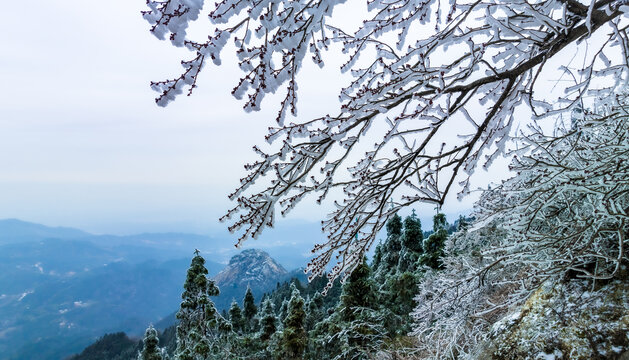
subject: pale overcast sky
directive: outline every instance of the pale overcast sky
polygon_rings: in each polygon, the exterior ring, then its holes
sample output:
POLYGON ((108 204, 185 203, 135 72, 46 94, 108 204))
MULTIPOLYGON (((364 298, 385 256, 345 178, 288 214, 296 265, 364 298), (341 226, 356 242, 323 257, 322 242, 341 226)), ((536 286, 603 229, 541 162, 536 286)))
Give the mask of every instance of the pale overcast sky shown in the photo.
MULTIPOLYGON (((217 221, 229 205, 226 196, 244 174, 242 164, 255 158, 250 146, 261 142, 266 128, 273 122, 277 101, 270 98, 263 102, 263 112, 246 115, 230 93, 239 75, 233 54, 226 51, 221 68, 208 66, 200 77, 197 91, 190 97, 181 97, 166 108, 156 107, 148 82, 180 74, 179 61, 190 53, 157 40, 148 31, 149 25, 141 18, 140 11, 145 9, 145 0, 118 0, 103 2, 80 0, 57 1, 5 1, 0 12, 0 34, 2 54, 0 63, 0 218, 16 218, 52 225, 72 226, 95 232, 126 233, 145 231, 180 231, 203 232, 220 227, 217 221)), ((338 53, 329 53, 324 71, 309 65, 305 68, 300 85, 299 116, 310 117, 336 112, 338 91, 347 78, 339 75, 337 64, 343 60, 338 53)), ((324 217, 323 209, 304 204, 291 218, 317 221, 324 217)), ((451 214, 471 208, 469 200, 461 204, 454 201, 447 208, 451 214)))

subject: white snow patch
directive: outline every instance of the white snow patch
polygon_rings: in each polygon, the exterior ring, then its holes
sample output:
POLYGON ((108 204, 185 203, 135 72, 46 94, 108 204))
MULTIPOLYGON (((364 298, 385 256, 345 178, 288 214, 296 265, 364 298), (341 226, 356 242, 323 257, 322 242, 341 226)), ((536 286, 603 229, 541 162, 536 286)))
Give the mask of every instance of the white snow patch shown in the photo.
POLYGON ((559 350, 555 350, 552 354, 545 353, 540 353, 537 355, 535 359, 538 360, 554 360, 562 358, 563 353, 559 350))

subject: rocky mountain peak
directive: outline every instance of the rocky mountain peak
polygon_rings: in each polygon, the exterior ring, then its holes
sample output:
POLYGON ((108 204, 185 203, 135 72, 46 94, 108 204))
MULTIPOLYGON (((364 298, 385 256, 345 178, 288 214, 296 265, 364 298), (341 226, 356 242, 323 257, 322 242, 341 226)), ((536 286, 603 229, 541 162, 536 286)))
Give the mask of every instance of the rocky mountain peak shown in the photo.
POLYGON ((288 272, 267 253, 258 249, 248 249, 232 257, 229 263, 214 279, 219 286, 247 285, 256 286, 270 283, 274 284, 279 278, 283 278, 288 272))

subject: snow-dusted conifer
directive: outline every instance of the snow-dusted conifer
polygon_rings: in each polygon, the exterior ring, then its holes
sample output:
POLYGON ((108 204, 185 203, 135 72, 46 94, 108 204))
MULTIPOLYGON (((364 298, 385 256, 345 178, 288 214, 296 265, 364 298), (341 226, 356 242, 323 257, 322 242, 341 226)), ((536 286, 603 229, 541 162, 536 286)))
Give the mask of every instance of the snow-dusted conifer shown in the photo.
POLYGON ((399 260, 402 247, 402 230, 403 226, 401 217, 396 214, 387 222, 386 228, 387 230, 387 238, 383 244, 382 259, 378 269, 377 276, 379 282, 384 282, 387 276, 397 271, 397 267, 399 260))
POLYGON ((302 359, 302 357, 307 345, 307 335, 305 329, 305 323, 306 315, 304 307, 304 301, 294 283, 291 283, 291 298, 288 304, 287 314, 283 322, 284 324, 281 342, 281 349, 283 354, 283 358, 289 360, 298 359, 302 359))
POLYGON ((306 327, 305 325, 307 331, 313 330, 316 325, 327 315, 324 311, 323 304, 324 306, 324 300, 322 295, 317 291, 313 296, 306 304, 307 313, 306 322, 306 327))
POLYGON ((263 302, 260 317, 260 335, 259 337, 261 341, 267 341, 274 335, 277 330, 277 318, 274 310, 274 306, 271 300, 268 299, 263 302))
POLYGON ((192 360, 211 359, 220 352, 219 337, 219 328, 222 320, 209 296, 219 296, 219 290, 215 283, 207 277, 208 272, 204 265, 205 261, 197 249, 187 272, 181 304, 176 316, 179 321, 177 328, 177 346, 175 353, 175 360, 192 360))
POLYGON ((232 328, 235 333, 242 333, 244 329, 245 323, 242 314, 242 312, 237 302, 233 300, 230 307, 229 312, 229 318, 232 328))
POLYGON ((441 258, 443 257, 444 253, 445 242, 448 236, 446 219, 445 214, 439 213, 434 216, 433 221, 433 233, 428 238, 424 240, 423 247, 423 253, 420 259, 420 264, 426 266, 436 269, 442 268, 441 258))
POLYGON ((382 345, 384 333, 382 314, 378 312, 378 308, 375 285, 371 276, 371 270, 364 258, 362 263, 350 274, 343 288, 338 307, 332 317, 334 321, 339 321, 337 332, 331 335, 331 340, 337 343, 340 351, 336 354, 335 359, 371 359, 382 345))
POLYGON ((248 287, 243 301, 243 312, 242 312, 244 323, 244 328, 245 332, 251 332, 255 331, 255 323, 256 317, 258 310, 255 304, 255 300, 250 287, 248 287))
POLYGON ((156 329, 151 325, 146 329, 142 342, 143 346, 141 351, 138 355, 137 360, 163 360, 167 359, 167 355, 164 350, 159 347, 159 342, 158 333, 156 329))
POLYGON ((413 273, 417 270, 419 263, 419 258, 423 251, 423 232, 421 228, 421 223, 413 210, 413 214, 404 220, 404 231, 401 238, 402 246, 400 252, 400 256, 397 268, 399 273, 409 272, 413 273))

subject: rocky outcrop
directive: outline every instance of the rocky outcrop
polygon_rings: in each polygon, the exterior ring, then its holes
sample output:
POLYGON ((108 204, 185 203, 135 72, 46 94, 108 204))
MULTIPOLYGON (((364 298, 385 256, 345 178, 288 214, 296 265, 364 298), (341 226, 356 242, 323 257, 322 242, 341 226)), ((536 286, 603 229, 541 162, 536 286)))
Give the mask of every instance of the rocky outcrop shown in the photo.
POLYGON ((257 249, 248 249, 232 257, 228 265, 213 278, 220 290, 221 295, 213 300, 219 309, 226 309, 233 299, 242 305, 242 300, 246 291, 247 287, 251 287, 257 302, 264 293, 274 289, 277 283, 285 280, 290 275, 285 269, 265 252, 257 249))
POLYGON ((594 359, 629 359, 629 283, 620 279, 606 284, 595 291, 591 290, 591 282, 573 280, 566 283, 546 283, 529 298, 519 311, 504 318, 493 325, 490 339, 478 352, 475 358, 484 360, 503 359, 507 360, 534 359, 552 360, 567 359, 589 360, 594 359))

